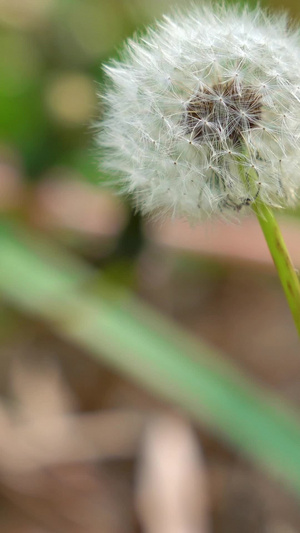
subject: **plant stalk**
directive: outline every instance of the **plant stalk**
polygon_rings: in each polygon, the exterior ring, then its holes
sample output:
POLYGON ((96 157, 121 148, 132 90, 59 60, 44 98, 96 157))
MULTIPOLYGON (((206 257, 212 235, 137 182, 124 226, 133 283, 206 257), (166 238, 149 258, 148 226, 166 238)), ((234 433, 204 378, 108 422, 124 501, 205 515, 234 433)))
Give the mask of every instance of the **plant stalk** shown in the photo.
POLYGON ((275 265, 291 311, 299 335, 300 337, 300 284, 282 235, 277 222, 270 208, 260 201, 258 200, 252 204, 252 208, 256 215, 264 235, 275 265))

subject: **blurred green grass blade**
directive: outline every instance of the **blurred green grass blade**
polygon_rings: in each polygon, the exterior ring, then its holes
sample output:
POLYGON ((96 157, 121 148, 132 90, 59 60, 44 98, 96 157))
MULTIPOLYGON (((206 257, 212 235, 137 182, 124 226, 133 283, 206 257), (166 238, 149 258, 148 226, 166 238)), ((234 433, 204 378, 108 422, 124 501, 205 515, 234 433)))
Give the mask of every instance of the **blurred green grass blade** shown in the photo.
POLYGON ((0 289, 4 298, 26 311, 45 319, 54 330, 64 337, 88 350, 96 359, 101 360, 157 395, 184 409, 199 421, 203 422, 232 444, 281 477, 300 494, 300 421, 291 407, 281 405, 280 400, 249 381, 210 347, 195 341, 178 327, 128 294, 109 290, 103 281, 101 296, 91 293, 87 287, 95 272, 76 259, 30 235, 19 228, 0 221, 0 289))

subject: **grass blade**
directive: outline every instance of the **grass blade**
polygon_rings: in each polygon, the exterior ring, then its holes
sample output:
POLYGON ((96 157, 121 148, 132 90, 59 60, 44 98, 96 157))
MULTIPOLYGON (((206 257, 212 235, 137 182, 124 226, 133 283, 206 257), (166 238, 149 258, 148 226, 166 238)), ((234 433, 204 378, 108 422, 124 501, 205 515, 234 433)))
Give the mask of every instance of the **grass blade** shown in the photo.
POLYGON ((104 282, 99 295, 89 291, 87 287, 94 274, 93 270, 56 248, 44 243, 12 225, 2 222, 0 226, 0 287, 3 297, 25 311, 43 318, 57 332, 65 338, 87 349, 96 359, 109 365, 157 395, 184 409, 197 420, 203 422, 229 442, 281 477, 300 494, 300 422, 292 408, 282 404, 279 399, 252 383, 210 347, 196 341, 173 324, 128 294, 108 290, 104 282))

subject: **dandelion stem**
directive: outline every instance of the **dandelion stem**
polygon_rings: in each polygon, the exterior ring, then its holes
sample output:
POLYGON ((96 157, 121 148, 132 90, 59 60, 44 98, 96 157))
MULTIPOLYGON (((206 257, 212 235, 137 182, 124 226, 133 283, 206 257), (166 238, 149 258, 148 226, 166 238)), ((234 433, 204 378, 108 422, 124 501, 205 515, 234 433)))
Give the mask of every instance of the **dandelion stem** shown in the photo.
POLYGON ((299 335, 300 337, 300 284, 282 235, 277 222, 270 208, 260 201, 258 200, 252 204, 253 211, 255 212, 264 235, 275 265, 291 311, 299 335))

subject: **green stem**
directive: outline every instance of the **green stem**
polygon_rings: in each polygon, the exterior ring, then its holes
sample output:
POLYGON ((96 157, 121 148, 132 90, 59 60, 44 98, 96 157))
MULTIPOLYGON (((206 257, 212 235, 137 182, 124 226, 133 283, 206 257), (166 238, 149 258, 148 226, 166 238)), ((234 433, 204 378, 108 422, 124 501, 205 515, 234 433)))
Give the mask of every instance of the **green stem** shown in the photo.
POLYGON ((269 248, 283 288, 297 329, 299 335, 300 337, 300 284, 284 241, 276 220, 270 208, 260 201, 256 201, 252 206, 253 210, 257 217, 269 248))

